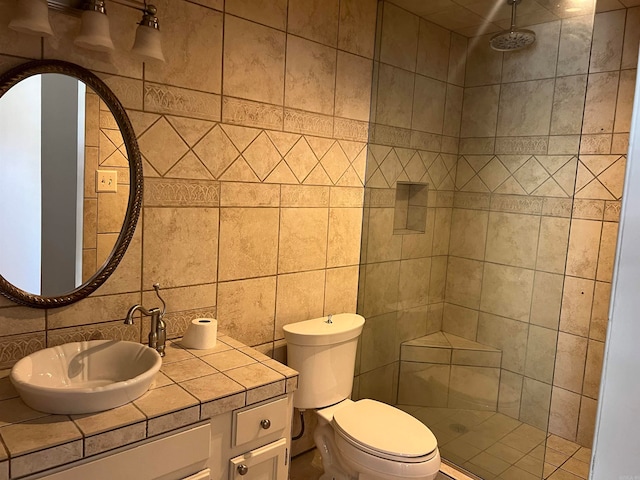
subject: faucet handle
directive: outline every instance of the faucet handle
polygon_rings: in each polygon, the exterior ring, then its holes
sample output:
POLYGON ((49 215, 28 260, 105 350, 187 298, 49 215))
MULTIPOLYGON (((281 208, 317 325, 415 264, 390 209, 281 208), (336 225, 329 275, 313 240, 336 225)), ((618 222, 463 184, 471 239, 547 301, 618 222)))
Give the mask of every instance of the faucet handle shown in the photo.
POLYGON ((166 310, 166 304, 162 297, 161 297, 159 292, 160 288, 160 284, 158 283, 154 283, 153 286, 157 296, 160 300, 161 301, 163 306, 162 310, 160 314, 161 318, 165 316, 166 310))

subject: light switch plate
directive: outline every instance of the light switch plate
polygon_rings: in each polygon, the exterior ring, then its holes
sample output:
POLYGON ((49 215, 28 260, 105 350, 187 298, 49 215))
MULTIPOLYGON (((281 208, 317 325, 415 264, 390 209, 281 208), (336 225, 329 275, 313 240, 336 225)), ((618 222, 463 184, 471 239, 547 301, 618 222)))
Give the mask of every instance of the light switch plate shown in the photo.
POLYGON ((96 193, 109 192, 117 192, 117 171, 113 170, 96 170, 96 193))

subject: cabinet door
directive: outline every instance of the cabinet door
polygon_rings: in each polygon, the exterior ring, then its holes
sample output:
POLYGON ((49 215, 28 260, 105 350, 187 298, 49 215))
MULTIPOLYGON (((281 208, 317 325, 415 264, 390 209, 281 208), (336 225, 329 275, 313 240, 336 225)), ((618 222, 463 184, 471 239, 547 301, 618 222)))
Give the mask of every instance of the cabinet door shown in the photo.
POLYGON ((287 480, 288 476, 288 454, 286 444, 286 439, 282 438, 272 443, 238 456, 230 460, 230 471, 229 476, 230 480, 287 480))

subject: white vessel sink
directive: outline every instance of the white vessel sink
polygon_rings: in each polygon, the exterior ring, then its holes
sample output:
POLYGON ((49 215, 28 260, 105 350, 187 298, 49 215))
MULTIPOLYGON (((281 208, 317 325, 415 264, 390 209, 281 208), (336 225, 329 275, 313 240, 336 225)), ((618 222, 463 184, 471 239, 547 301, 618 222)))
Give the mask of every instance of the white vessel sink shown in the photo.
POLYGON ((147 391, 155 375, 161 367, 161 358, 155 350, 145 345, 127 341, 97 340, 81 342, 69 343, 35 352, 17 362, 11 371, 10 379, 25 403, 33 409, 47 413, 64 414, 91 413, 110 409, 131 402, 147 391))

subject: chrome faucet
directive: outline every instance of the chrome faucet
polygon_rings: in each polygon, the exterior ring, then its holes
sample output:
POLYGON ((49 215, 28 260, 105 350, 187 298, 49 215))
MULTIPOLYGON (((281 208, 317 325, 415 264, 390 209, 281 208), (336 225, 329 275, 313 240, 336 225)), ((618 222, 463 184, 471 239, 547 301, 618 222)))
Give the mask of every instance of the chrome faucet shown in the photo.
POLYGON ((130 308, 124 321, 125 325, 134 325, 133 315, 139 310, 143 315, 151 316, 151 321, 150 332, 148 336, 149 342, 149 347, 154 349, 159 353, 161 357, 165 357, 166 335, 166 325, 164 321, 164 315, 166 311, 166 304, 159 293, 160 286, 156 282, 153 286, 156 293, 163 305, 163 309, 156 308, 152 308, 148 310, 140 304, 136 304, 130 308))

